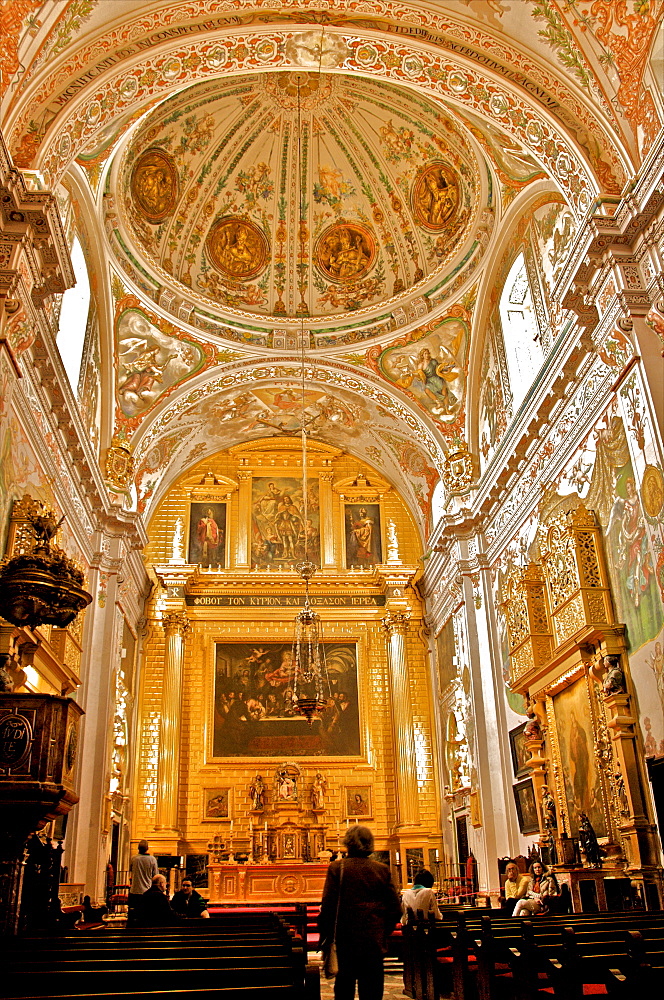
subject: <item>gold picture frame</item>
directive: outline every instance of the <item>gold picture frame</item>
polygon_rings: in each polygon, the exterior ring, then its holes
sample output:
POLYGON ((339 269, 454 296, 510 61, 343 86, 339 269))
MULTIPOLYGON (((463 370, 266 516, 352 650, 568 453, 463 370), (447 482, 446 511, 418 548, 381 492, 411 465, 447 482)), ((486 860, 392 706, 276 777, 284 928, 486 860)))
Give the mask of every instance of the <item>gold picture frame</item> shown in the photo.
POLYGON ((372 789, 370 785, 351 785, 344 788, 345 815, 347 819, 359 822, 373 818, 372 789))
POLYGON ((231 789, 228 787, 211 787, 203 789, 203 822, 216 822, 230 817, 230 803, 231 789))

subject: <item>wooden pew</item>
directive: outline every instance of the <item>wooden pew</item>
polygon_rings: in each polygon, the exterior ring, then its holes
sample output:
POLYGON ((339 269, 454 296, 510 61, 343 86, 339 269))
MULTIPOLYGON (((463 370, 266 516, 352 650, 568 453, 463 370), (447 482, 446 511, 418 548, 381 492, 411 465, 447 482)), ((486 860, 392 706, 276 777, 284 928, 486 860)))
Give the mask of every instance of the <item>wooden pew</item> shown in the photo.
POLYGON ((178 926, 124 931, 110 930, 92 935, 78 934, 64 938, 33 938, 19 940, 13 954, 6 959, 3 976, 4 998, 32 997, 109 996, 140 998, 162 993, 195 999, 237 996, 249 1000, 249 990, 272 1000, 305 1000, 307 985, 311 996, 316 996, 313 970, 307 971, 302 943, 280 918, 269 918, 257 920, 190 921, 178 926))

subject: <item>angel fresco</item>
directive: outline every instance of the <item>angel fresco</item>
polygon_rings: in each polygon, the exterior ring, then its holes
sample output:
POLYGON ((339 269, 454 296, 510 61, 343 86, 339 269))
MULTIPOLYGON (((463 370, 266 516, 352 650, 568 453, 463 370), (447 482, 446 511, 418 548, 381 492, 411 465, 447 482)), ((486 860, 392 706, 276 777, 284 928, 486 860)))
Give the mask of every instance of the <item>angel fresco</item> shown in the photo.
POLYGON ((463 394, 463 376, 459 358, 466 335, 466 324, 455 319, 443 323, 438 331, 415 343, 387 348, 380 357, 380 367, 390 380, 414 396, 433 416, 442 421, 451 421, 459 410, 463 394))

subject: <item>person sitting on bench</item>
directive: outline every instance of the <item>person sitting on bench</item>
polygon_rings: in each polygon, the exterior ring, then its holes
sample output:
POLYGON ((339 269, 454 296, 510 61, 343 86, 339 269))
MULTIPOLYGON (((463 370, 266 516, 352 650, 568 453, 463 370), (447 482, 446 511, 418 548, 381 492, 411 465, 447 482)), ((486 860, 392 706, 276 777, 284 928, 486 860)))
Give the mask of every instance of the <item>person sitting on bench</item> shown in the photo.
POLYGON ((182 919, 179 914, 175 913, 170 903, 167 892, 167 885, 166 878, 160 874, 153 878, 151 887, 143 894, 138 918, 141 925, 146 926, 169 926, 177 923, 182 919))
POLYGON ((501 911, 501 915, 508 916, 512 915, 517 902, 523 898, 527 890, 529 879, 528 874, 520 874, 517 865, 514 861, 510 861, 506 866, 505 872, 506 878, 502 893, 498 899, 501 911))
POLYGON ((186 918, 200 918, 209 919, 210 915, 207 909, 207 905, 206 901, 198 892, 194 890, 190 879, 185 878, 179 891, 175 892, 171 901, 171 906, 176 913, 186 918))
POLYGON ((558 896, 559 892, 557 883, 554 874, 544 869, 543 865, 536 861, 530 867, 531 876, 527 883, 525 895, 517 901, 513 914, 515 916, 528 916, 547 911, 549 898, 558 896))
POLYGON ((422 910, 425 916, 432 915, 437 919, 442 919, 435 895, 432 888, 434 881, 433 875, 427 869, 423 869, 415 875, 412 888, 405 890, 402 895, 402 902, 403 914, 401 920, 403 925, 413 921, 414 916, 418 910, 422 910))

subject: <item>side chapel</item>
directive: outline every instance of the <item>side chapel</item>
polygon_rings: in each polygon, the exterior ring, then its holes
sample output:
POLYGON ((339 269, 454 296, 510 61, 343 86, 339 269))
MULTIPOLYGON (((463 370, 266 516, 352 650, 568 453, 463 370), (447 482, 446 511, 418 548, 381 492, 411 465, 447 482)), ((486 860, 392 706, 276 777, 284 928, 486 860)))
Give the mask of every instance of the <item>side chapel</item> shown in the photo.
POLYGON ((144 838, 175 886, 186 872, 214 903, 319 899, 328 860, 351 822, 367 823, 401 887, 426 865, 447 897, 496 899, 506 857, 539 855, 568 886, 574 910, 662 909, 664 801, 664 2, 485 0, 298 0, 15 0, 0 5, 0 609, 0 919, 6 932, 31 924, 24 877, 41 851, 56 857, 61 901, 106 900, 144 838), (297 711, 295 625, 305 598, 319 618, 327 691, 310 721, 297 711))

